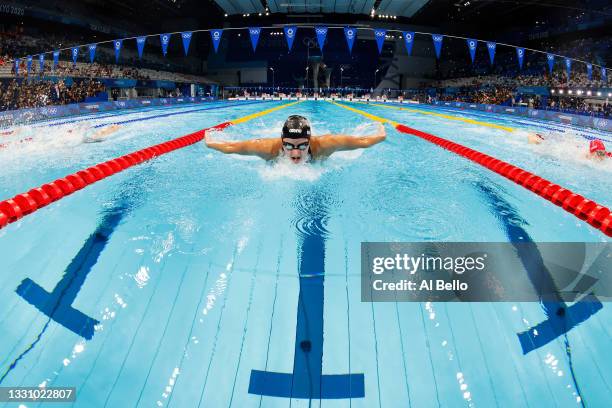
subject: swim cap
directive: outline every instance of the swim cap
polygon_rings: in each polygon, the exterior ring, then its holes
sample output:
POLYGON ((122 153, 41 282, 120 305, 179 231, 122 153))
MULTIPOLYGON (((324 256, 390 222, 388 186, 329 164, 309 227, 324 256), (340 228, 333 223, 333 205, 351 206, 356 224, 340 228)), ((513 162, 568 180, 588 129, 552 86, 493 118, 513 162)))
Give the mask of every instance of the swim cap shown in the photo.
POLYGON ((287 118, 284 124, 282 130, 281 138, 292 138, 296 139, 303 138, 310 138, 311 134, 310 122, 305 117, 298 115, 292 115, 287 118))
POLYGON ((604 151, 604 153, 606 149, 602 141, 598 139, 596 139, 591 141, 589 147, 590 153, 593 153, 599 151, 604 151))

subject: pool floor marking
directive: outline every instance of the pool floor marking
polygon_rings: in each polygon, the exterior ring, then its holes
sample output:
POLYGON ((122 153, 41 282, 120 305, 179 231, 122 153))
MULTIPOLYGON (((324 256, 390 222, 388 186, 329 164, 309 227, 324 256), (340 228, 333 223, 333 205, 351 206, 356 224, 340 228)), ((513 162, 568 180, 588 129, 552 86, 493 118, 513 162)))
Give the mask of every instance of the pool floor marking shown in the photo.
POLYGON ((324 314, 325 238, 324 225, 325 214, 313 212, 306 215, 310 222, 305 222, 306 231, 300 231, 298 254, 299 265, 298 269, 300 285, 299 289, 293 372, 287 373, 253 370, 251 372, 248 392, 252 394, 277 397, 307 399, 335 399, 364 398, 364 374, 351 374, 331 375, 322 373, 324 314))
POLYGON ((299 103, 299 102, 288 103, 214 126, 197 131, 181 137, 130 153, 125 155, 90 167, 17 195, 9 199, 0 202, 0 229, 11 223, 75 192, 87 186, 121 171, 157 157, 199 142, 203 140, 208 130, 222 130, 229 126, 242 123, 299 103))
MULTIPOLYGON (((399 132, 416 136, 470 160, 510 180, 558 206, 595 228, 599 230, 608 236, 612 236, 612 214, 608 208, 584 197, 568 189, 511 164, 457 143, 395 122, 395 129, 399 132)), ((340 104, 334 103, 336 105, 381 122, 386 120, 363 111, 340 104)))
POLYGON ((48 317, 76 334, 89 340, 93 337, 95 325, 100 322, 75 309, 71 306, 90 272, 107 244, 110 237, 124 216, 124 211, 120 208, 116 208, 112 212, 106 213, 96 230, 90 236, 66 269, 61 279, 50 293, 29 278, 24 279, 16 290, 17 294, 48 317))
POLYGON ((471 124, 498 129, 504 130, 510 132, 517 130, 514 128, 500 125, 488 122, 474 120, 472 119, 464 118, 452 115, 443 114, 419 109, 399 107, 379 104, 369 104, 362 102, 352 102, 354 103, 365 104, 370 106, 386 108, 391 109, 402 110, 414 113, 439 117, 450 120, 459 121, 471 124))
MULTIPOLYGON (((508 239, 516 248, 517 254, 526 270, 532 285, 537 293, 551 293, 560 291, 550 290, 555 284, 550 272, 543 261, 541 253, 528 233, 522 226, 528 223, 518 214, 515 208, 502 197, 491 187, 481 182, 477 185, 479 190, 486 198, 489 205, 502 225, 508 239), (524 243, 534 243, 533 246, 524 245, 524 243)), ((549 343, 585 321, 603 308, 602 303, 591 293, 569 307, 560 298, 556 301, 540 301, 547 319, 523 332, 517 334, 524 355, 549 343)), ((592 271, 601 269, 601 262, 605 262, 606 253, 604 250, 591 266, 592 271)), ((588 291, 588 287, 574 288, 583 294, 588 291)), ((587 271, 583 277, 592 277, 587 271)), ((596 271, 592 275, 597 275, 596 271)), ((582 280, 577 285, 581 285, 582 280)))

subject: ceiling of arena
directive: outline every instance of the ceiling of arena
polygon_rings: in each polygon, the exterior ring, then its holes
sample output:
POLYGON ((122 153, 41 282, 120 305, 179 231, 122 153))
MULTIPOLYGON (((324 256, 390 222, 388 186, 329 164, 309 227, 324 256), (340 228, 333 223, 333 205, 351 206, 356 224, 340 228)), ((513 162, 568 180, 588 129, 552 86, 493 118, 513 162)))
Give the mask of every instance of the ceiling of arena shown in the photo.
POLYGON ((245 14, 266 13, 266 8, 272 13, 293 13, 297 14, 304 13, 324 13, 328 14, 332 13, 343 14, 370 14, 373 8, 377 14, 392 15, 406 17, 411 17, 431 0, 406 0, 402 1, 394 0, 268 0, 215 0, 218 6, 226 13, 230 15, 241 14, 245 14))

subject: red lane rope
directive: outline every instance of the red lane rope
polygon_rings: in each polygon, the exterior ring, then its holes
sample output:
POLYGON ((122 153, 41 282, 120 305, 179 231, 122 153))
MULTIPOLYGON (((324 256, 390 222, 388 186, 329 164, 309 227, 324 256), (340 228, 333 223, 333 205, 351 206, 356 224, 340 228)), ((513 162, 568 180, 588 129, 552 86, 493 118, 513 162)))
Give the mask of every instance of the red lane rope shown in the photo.
POLYGON ((560 207, 601 231, 608 236, 612 236, 612 214, 608 208, 534 174, 518 167, 480 152, 448 140, 398 123, 395 128, 400 132, 416 136, 433 143, 483 166, 518 184, 560 207))
POLYGON ((151 159, 198 142, 204 139, 206 130, 222 130, 231 125, 233 122, 225 122, 218 125, 200 130, 196 132, 125 155, 90 167, 17 195, 9 199, 0 202, 0 228, 40 209, 91 184, 117 173, 151 159))

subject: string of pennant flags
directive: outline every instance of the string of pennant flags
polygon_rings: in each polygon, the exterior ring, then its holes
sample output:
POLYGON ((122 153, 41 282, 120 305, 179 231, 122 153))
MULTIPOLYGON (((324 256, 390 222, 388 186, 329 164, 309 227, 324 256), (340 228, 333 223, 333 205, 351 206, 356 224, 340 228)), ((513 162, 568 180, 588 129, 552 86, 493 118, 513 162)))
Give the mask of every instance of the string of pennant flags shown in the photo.
MULTIPOLYGON (((416 35, 430 35, 433 42, 436 58, 440 59, 444 37, 466 40, 468 51, 473 65, 475 61, 476 51, 479 43, 485 43, 489 54, 490 64, 494 64, 497 45, 515 48, 519 69, 522 69, 526 51, 546 54, 549 72, 552 73, 556 58, 563 59, 568 79, 570 75, 573 61, 579 62, 585 65, 588 79, 592 81, 593 67, 599 67, 602 81, 607 82, 607 68, 584 61, 538 50, 515 46, 513 45, 457 36, 432 33, 417 32, 346 26, 342 27, 285 25, 283 29, 289 51, 291 52, 298 28, 314 29, 319 47, 322 53, 329 29, 343 29, 349 52, 351 54, 358 30, 373 30, 379 54, 381 54, 384 42, 387 38, 388 33, 398 32, 402 34, 407 53, 411 55, 416 35)), ((211 29, 157 34, 119 39, 83 45, 79 45, 67 48, 25 57, 27 73, 30 73, 34 57, 38 57, 41 73, 44 68, 45 54, 52 54, 53 58, 52 68, 54 71, 59 61, 60 52, 70 50, 73 66, 77 63, 80 48, 86 47, 89 51, 89 58, 90 64, 94 62, 96 50, 99 44, 112 42, 115 53, 115 62, 119 62, 121 50, 125 40, 136 40, 139 59, 142 59, 145 44, 148 37, 159 36, 163 55, 166 56, 171 36, 177 34, 181 37, 185 56, 188 55, 190 43, 194 33, 201 32, 209 32, 215 53, 217 54, 224 30, 248 30, 253 50, 255 52, 263 29, 277 29, 277 27, 240 27, 242 28, 211 29)), ((14 62, 16 75, 19 75, 19 67, 22 58, 16 58, 14 62)))

